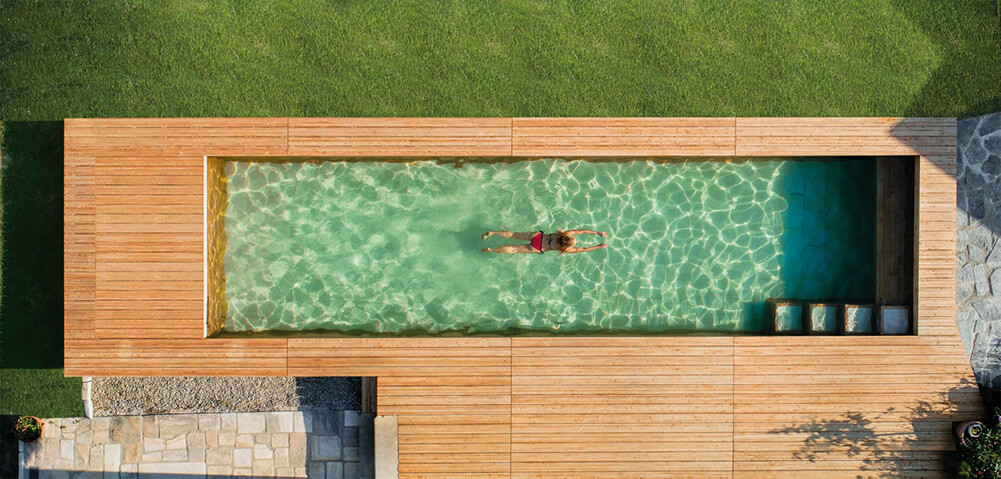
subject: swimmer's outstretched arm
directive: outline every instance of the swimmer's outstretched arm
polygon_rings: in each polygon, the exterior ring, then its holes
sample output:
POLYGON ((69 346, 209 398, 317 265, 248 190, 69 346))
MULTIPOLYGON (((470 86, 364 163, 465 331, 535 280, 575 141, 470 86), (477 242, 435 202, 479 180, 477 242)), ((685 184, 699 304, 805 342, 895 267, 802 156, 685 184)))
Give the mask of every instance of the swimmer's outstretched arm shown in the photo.
POLYGON ((585 248, 571 247, 560 253, 580 253, 592 251, 600 249, 604 249, 608 247, 608 245, 603 243, 601 244, 585 248))
POLYGON ((571 230, 564 232, 570 235, 585 234, 591 234, 603 237, 607 237, 609 235, 605 232, 585 229, 574 229, 576 230, 571 230))

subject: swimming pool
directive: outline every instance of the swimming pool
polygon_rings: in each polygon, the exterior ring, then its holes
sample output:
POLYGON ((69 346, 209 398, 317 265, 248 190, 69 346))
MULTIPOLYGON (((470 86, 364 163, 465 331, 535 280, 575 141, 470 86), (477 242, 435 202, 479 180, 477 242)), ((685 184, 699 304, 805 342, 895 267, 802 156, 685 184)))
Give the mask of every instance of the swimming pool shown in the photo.
MULTIPOLYGON (((436 334, 456 332, 476 334, 614 332, 618 333, 753 332, 763 329, 765 299, 775 297, 871 302, 875 294, 875 168, 873 159, 679 160, 594 161, 544 159, 525 161, 408 162, 380 161, 221 161, 217 189, 225 199, 216 218, 225 230, 209 240, 220 242, 216 267, 225 285, 219 285, 224 332, 324 330, 345 333, 436 334), (482 253, 481 248, 512 242, 501 238, 479 239, 486 230, 551 231, 558 229, 585 228, 609 231, 608 249, 574 255, 502 255, 482 253)), ((582 243, 602 238, 581 235, 582 243)))

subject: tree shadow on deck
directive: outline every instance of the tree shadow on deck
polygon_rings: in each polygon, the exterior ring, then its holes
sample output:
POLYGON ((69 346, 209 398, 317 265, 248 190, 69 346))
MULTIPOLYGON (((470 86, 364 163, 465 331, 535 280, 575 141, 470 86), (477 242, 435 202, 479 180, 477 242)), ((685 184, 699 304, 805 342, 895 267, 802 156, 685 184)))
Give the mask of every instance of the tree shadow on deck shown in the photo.
POLYGON ((855 469, 885 477, 896 477, 902 474, 920 475, 933 466, 934 471, 943 469, 954 447, 952 432, 952 422, 979 419, 987 413, 979 402, 979 392, 974 382, 965 379, 961 386, 953 388, 931 400, 921 400, 910 406, 886 408, 879 412, 847 411, 837 419, 825 421, 812 421, 804 424, 774 429, 768 432, 780 438, 784 435, 804 438, 799 449, 792 453, 791 459, 813 463, 840 460, 857 460, 861 465, 855 469), (893 426, 901 423, 910 425, 902 429, 893 426))

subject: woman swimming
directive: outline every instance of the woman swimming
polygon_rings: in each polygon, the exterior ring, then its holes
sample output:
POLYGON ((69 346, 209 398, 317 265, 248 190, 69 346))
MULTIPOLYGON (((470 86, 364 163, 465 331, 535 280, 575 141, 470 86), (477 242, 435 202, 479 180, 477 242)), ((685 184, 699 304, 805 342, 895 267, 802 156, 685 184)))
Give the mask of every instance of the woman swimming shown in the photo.
POLYGON ((495 234, 505 238, 528 241, 528 244, 510 245, 493 248, 484 248, 483 252, 488 252, 508 254, 531 253, 543 253, 547 251, 557 251, 561 254, 566 253, 580 253, 607 248, 607 244, 601 244, 584 248, 575 247, 577 241, 575 236, 579 234, 592 234, 602 237, 607 237, 608 233, 591 230, 580 229, 564 231, 559 230, 551 234, 545 234, 541 231, 533 232, 489 231, 482 235, 483 240, 495 234))

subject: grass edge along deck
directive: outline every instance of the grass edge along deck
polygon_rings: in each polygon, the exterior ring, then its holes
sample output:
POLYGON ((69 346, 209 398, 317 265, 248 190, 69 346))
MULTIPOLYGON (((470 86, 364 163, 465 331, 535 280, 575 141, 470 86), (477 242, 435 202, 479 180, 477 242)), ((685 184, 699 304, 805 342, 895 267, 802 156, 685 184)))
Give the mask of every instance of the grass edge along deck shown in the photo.
POLYGON ((660 475, 739 477, 766 477, 783 470, 783 477, 839 477, 863 470, 924 477, 943 475, 942 451, 951 449, 950 422, 982 413, 977 387, 955 327, 955 118, 425 118, 207 119, 70 119, 65 121, 65 371, 67 375, 218 375, 371 376, 379 378, 379 414, 398 416, 401 477, 501 476, 506 477, 660 475), (812 337, 268 338, 204 339, 203 168, 204 156, 426 156, 605 157, 648 156, 891 156, 915 162, 915 336, 812 337))

